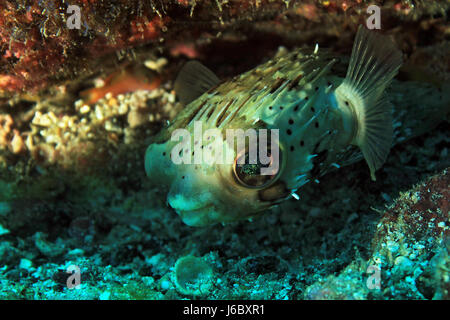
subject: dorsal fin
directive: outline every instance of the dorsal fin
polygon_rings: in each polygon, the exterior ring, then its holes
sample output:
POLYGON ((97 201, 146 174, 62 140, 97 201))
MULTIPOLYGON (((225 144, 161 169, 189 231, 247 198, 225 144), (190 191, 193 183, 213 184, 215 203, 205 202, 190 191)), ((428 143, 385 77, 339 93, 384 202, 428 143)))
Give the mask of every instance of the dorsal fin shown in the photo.
POLYGON ((218 84, 220 80, 214 73, 198 61, 193 60, 186 63, 180 71, 175 81, 174 88, 181 102, 186 105, 188 104, 210 89, 218 84))
POLYGON ((394 43, 382 36, 361 26, 360 26, 356 36, 346 77, 343 83, 337 89, 337 97, 351 108, 356 119, 357 126, 355 136, 352 142, 360 148, 369 167, 372 180, 375 180, 375 171, 380 168, 385 161, 391 147, 393 138, 392 117, 392 107, 384 95, 384 91, 396 74, 402 63, 402 53, 395 47, 394 43))

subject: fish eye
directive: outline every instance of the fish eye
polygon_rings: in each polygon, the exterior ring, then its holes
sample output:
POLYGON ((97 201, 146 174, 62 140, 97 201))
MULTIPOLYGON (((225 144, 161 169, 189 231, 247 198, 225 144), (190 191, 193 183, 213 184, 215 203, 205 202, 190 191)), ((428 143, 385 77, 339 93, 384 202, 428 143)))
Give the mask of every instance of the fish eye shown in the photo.
POLYGON ((259 156, 259 152, 255 152, 257 155, 252 155, 247 149, 237 155, 233 164, 233 174, 238 183, 247 188, 257 188, 259 189, 267 187, 277 180, 280 172, 281 156, 281 149, 279 149, 279 156, 277 160, 268 147, 264 161, 259 156))

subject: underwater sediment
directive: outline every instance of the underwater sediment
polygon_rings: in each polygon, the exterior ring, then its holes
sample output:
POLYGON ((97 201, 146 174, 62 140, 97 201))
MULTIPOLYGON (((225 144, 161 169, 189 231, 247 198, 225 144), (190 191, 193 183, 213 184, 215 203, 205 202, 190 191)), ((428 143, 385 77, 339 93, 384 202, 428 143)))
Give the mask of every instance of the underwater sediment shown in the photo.
MULTIPOLYGON (((200 60, 223 79, 231 78, 272 58, 278 51, 320 45, 338 55, 349 55, 358 25, 366 23, 368 3, 361 1, 200 1, 73 1, 81 10, 81 29, 67 29, 67 4, 63 1, 3 1, 0 9, 0 299, 169 299, 192 298, 215 299, 448 299, 449 295, 449 134, 448 122, 437 124, 436 128, 392 148, 385 164, 377 173, 377 182, 372 182, 365 163, 360 162, 323 176, 319 184, 311 183, 301 188, 299 201, 291 199, 254 220, 200 228, 186 226, 166 203, 166 199, 159 187, 152 187, 144 169, 145 150, 156 134, 183 109, 172 86, 178 71, 185 62, 194 59, 200 60), (79 266, 82 277, 80 290, 67 289, 68 266, 79 266), (377 272, 380 276, 379 288, 371 285, 377 272)), ((403 53, 404 64, 396 79, 398 87, 409 81, 442 89, 450 78, 449 1, 373 1, 381 10, 381 32, 390 36, 403 53)), ((410 103, 406 95, 391 99, 410 103)), ((445 118, 445 114, 431 116, 432 121, 445 118)))

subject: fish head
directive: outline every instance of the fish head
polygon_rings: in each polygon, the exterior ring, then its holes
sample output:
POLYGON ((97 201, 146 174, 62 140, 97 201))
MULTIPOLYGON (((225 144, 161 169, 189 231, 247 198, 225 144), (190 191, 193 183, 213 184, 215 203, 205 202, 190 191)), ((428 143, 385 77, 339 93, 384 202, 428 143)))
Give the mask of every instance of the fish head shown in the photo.
POLYGON ((146 173, 159 188, 164 187, 167 191, 167 204, 176 211, 185 224, 192 226, 202 226, 223 223, 251 218, 283 200, 289 195, 284 183, 279 179, 284 167, 283 148, 278 141, 277 132, 265 129, 235 130, 231 129, 226 131, 212 128, 205 130, 202 136, 195 135, 194 128, 189 127, 178 131, 173 131, 171 140, 159 144, 155 143, 150 145, 146 151, 145 164, 146 173), (261 144, 267 147, 260 148, 261 144))

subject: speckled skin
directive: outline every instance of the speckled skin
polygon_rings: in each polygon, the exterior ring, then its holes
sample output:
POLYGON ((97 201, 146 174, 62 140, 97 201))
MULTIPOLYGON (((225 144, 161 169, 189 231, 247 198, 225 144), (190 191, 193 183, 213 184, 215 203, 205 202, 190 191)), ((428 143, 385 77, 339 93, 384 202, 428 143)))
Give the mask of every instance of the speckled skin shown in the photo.
MULTIPOLYGON (((311 180, 315 180, 327 171, 352 162, 355 149, 349 145, 354 129, 352 121, 340 110, 334 95, 334 89, 341 83, 342 79, 333 75, 329 70, 337 60, 332 58, 326 53, 309 51, 291 52, 268 62, 213 88, 191 103, 159 137, 159 141, 148 148, 146 156, 146 172, 154 182, 164 181, 169 188, 168 202, 188 225, 205 225, 249 218, 261 211, 274 205, 287 198, 300 187, 311 180), (279 129, 281 156, 281 172, 275 182, 263 188, 250 188, 240 185, 233 176, 232 164, 187 164, 175 165, 170 158, 171 149, 179 142, 170 141, 170 135, 175 129, 184 128, 194 133, 194 121, 202 121, 204 130, 211 128, 219 128, 223 133, 227 129, 279 129)), ((232 150, 236 156, 238 150, 232 150)))
MULTIPOLYGON (((198 226, 248 219, 292 196, 296 198, 302 197, 296 192, 300 187, 311 181, 319 182, 318 178, 328 172, 362 159, 362 154, 354 144, 359 124, 354 110, 362 104, 361 100, 351 99, 352 95, 342 96, 338 88, 344 81, 332 68, 338 61, 325 51, 315 50, 298 50, 275 58, 245 73, 212 88, 189 104, 147 150, 145 163, 147 176, 159 186, 168 188, 167 201, 187 225, 198 226), (171 159, 171 151, 180 142, 169 140, 175 129, 186 128, 191 134, 191 145, 195 147, 194 134, 195 121, 201 121, 204 130, 214 128, 221 130, 222 136, 219 143, 225 145, 225 129, 279 129, 280 171, 270 184, 253 188, 240 184, 234 173, 233 164, 174 164, 171 159)), ((415 84, 401 85, 385 96, 393 95, 397 105, 394 114, 394 144, 424 132, 438 123, 438 116, 442 116, 443 100, 449 102, 448 95, 443 96, 442 89, 421 87, 423 99, 408 103, 408 109, 403 106, 401 99, 408 99, 408 90, 415 90, 415 84), (427 100, 427 109, 420 103, 427 100), (427 115, 432 110, 432 116, 427 115)), ((234 159, 242 152, 228 144, 227 149, 233 153, 234 159)), ((210 141, 204 141, 197 148, 209 147, 210 141)), ((194 147, 193 158, 195 153, 202 150, 194 147)), ((372 179, 376 168, 371 167, 372 179)), ((416 91, 414 97, 421 96, 416 91)))

